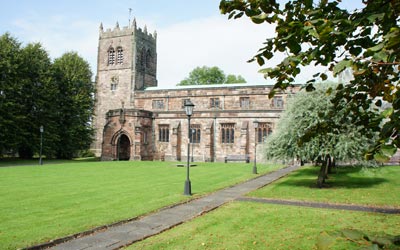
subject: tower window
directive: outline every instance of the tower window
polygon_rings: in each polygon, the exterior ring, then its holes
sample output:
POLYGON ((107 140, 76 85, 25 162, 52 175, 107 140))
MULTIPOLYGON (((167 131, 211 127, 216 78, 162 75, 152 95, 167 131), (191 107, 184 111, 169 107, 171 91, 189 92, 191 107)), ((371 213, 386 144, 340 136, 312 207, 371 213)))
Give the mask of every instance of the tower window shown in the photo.
POLYGON ((120 47, 118 47, 117 50, 117 64, 123 64, 123 58, 124 60, 123 53, 123 49, 120 47))
POLYGON ((111 90, 114 91, 117 89, 117 84, 115 83, 111 83, 111 90))
POLYGON ((111 47, 108 51, 108 65, 114 65, 115 61, 115 52, 114 48, 111 47))

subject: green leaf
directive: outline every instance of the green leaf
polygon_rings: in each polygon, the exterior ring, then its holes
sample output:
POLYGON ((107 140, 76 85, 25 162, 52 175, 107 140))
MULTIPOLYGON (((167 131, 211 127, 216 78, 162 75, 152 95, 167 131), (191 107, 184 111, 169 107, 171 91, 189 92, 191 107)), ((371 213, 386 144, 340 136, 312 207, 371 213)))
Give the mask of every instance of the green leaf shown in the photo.
POLYGON ((382 116, 386 118, 390 117, 393 113, 394 109, 392 108, 388 108, 384 110, 381 114, 382 116))
POLYGON ((309 34, 317 39, 319 39, 320 38, 318 33, 317 32, 315 28, 311 28, 313 29, 308 29, 308 32, 309 34))
POLYGON ((254 23, 259 24, 263 23, 266 19, 268 17, 267 14, 263 13, 262 14, 254 16, 251 17, 251 19, 254 23))
POLYGON ((386 44, 382 42, 382 43, 377 44, 377 45, 367 49, 370 51, 373 51, 374 52, 382 50, 382 49, 385 45, 386 44))
POLYGON ((344 237, 345 237, 351 240, 359 240, 364 238, 364 233, 358 230, 350 229, 343 229, 341 231, 344 237))
POLYGON ((390 158, 380 153, 375 153, 374 155, 374 159, 378 162, 384 163, 385 162, 389 161, 390 159, 390 158))
POLYGON ((381 153, 386 156, 389 157, 393 156, 397 151, 397 148, 395 146, 391 145, 383 145, 380 150, 381 153))
POLYGON ((318 250, 329 250, 331 245, 335 242, 335 238, 334 238, 331 236, 326 232, 322 232, 318 237, 317 239, 317 243, 316 245, 318 250))
POLYGON ((338 73, 342 72, 345 68, 350 67, 351 67, 352 63, 352 61, 346 59, 344 60, 343 60, 338 63, 334 66, 333 71, 334 76, 336 76, 338 73))

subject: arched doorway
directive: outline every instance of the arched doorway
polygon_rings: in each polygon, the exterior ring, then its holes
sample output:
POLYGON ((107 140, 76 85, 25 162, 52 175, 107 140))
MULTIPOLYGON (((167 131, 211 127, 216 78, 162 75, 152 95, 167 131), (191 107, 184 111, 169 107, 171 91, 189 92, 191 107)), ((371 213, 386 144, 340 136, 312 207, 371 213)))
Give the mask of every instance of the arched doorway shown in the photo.
POLYGON ((119 137, 117 147, 118 145, 118 160, 129 160, 130 158, 130 141, 128 137, 125 135, 123 134, 119 137))

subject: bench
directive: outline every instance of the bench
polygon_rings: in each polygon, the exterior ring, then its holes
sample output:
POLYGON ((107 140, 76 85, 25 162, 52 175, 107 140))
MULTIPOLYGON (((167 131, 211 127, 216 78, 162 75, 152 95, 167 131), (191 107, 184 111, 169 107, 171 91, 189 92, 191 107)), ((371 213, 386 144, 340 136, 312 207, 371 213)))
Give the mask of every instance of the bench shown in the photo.
MULTIPOLYGON (((177 167, 185 167, 188 165, 186 164, 176 164, 177 167)), ((198 165, 196 164, 190 164, 190 167, 194 167, 198 165)))
POLYGON ((225 157, 225 163, 227 163, 229 161, 246 161, 244 162, 248 163, 250 162, 250 158, 249 155, 228 155, 226 156, 225 157))

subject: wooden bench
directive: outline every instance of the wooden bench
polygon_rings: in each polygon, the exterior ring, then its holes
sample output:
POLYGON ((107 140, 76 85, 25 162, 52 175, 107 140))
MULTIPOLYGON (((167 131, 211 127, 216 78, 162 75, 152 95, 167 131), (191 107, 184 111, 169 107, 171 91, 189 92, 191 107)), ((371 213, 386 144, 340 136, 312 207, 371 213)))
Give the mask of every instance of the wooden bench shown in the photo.
POLYGON ((248 163, 250 162, 250 158, 249 155, 228 155, 226 156, 225 157, 225 163, 227 163, 229 161, 246 161, 244 162, 248 163))

